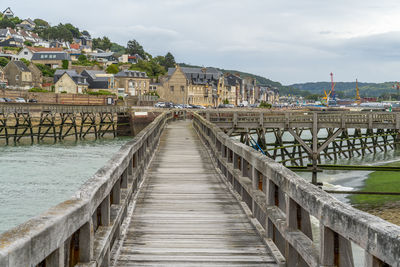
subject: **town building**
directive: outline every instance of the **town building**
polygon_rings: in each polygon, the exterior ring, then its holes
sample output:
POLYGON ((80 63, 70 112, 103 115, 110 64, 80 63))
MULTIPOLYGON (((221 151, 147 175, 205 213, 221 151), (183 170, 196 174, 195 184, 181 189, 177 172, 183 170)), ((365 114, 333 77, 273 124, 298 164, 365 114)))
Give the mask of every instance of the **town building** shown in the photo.
POLYGON ((61 48, 54 48, 36 47, 25 47, 17 54, 17 58, 21 59, 22 58, 27 59, 25 60, 31 61, 34 54, 40 52, 61 52, 64 50, 61 48))
POLYGON ((114 75, 115 79, 115 87, 118 88, 118 95, 129 95, 133 96, 142 95, 149 92, 150 79, 145 72, 136 71, 128 70, 124 70, 114 75))
POLYGON ((2 67, 0 67, 0 88, 4 89, 5 87, 6 89, 7 81, 7 80, 5 76, 4 71, 2 67))
POLYGON ((2 12, 3 14, 3 18, 7 18, 10 19, 14 17, 14 13, 13 12, 10 8, 9 6, 7 9, 2 12))
POLYGON ((22 38, 16 37, 13 37, 0 41, 0 47, 23 47, 24 41, 22 38))
POLYGON ((90 60, 94 60, 98 62, 104 63, 108 63, 112 64, 113 63, 117 63, 117 59, 114 56, 114 52, 100 52, 98 53, 90 53, 88 56, 88 57, 90 60))
POLYGON ((238 105, 241 103, 241 94, 243 86, 243 79, 238 76, 233 74, 227 73, 224 78, 224 87, 225 89, 222 96, 223 101, 228 100, 230 105, 231 104, 238 105))
POLYGON ((42 79, 42 73, 34 64, 30 64, 27 66, 21 61, 14 60, 9 62, 4 68, 4 74, 9 86, 15 87, 19 89, 29 89, 33 87, 41 87, 42 79))
POLYGON ((83 71, 82 71, 81 75, 85 77, 89 85, 88 88, 90 91, 107 90, 116 94, 115 79, 113 74, 109 74, 103 71, 89 70, 85 70, 83 71))
POLYGON ((133 55, 123 54, 118 58, 118 62, 122 63, 126 63, 135 64, 139 62, 139 60, 143 60, 143 58, 139 55, 137 54, 133 55))
POLYGON ((34 30, 36 26, 36 24, 29 18, 24 20, 21 23, 16 25, 18 28, 24 29, 30 31, 34 30))
POLYGON ((79 74, 74 70, 56 70, 54 77, 55 89, 55 93, 65 93, 78 94, 87 93, 89 84, 87 82, 85 77, 79 74))
POLYGON ((221 72, 214 68, 193 68, 176 66, 176 68, 168 68, 168 76, 164 79, 162 79, 162 86, 158 87, 159 98, 176 103, 180 103, 196 105, 211 106, 216 106, 223 102, 219 96, 218 92, 222 90, 223 83, 223 76, 221 72))
POLYGON ((61 67, 64 60, 71 61, 71 59, 68 53, 64 52, 38 52, 34 53, 31 59, 32 63, 37 64, 41 64, 46 65, 54 69, 61 67))

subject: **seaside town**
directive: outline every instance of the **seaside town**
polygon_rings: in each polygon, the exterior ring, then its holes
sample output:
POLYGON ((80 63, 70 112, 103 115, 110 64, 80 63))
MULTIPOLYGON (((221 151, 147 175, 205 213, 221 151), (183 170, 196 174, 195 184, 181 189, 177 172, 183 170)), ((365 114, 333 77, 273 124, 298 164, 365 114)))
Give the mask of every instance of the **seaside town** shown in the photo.
POLYGON ((198 1, 116 1, 111 11, 100 2, 92 3, 73 0, 60 10, 47 11, 46 0, 28 3, 6 1, 10 7, 0 7, 0 267, 245 266, 304 267, 310 266, 339 267, 400 267, 400 83, 397 79, 398 49, 400 26, 395 23, 400 6, 368 0, 361 4, 322 3, 316 0, 289 4, 277 1, 202 1, 200 6, 198 1), (83 11, 91 4, 91 10, 83 17, 77 12, 66 12, 80 4, 83 11), (347 12, 355 8, 367 16, 354 17, 347 12))
MULTIPOLYGON (((178 106, 215 107, 265 104, 274 104, 279 102, 279 90, 270 86, 257 84, 254 78, 241 76, 235 73, 223 73, 216 68, 196 67, 182 67, 176 64, 173 54, 169 53, 164 57, 151 58, 135 40, 128 44, 128 49, 122 48, 123 52, 111 52, 111 41, 107 37, 93 40, 89 33, 85 31, 80 32, 70 24, 64 25, 72 29, 72 34, 55 39, 41 38, 37 32, 45 32, 50 26, 42 20, 18 19, 10 7, 2 12, 2 17, 9 22, 17 21, 14 28, 8 27, 0 29, 0 88, 4 88, 16 90, 25 90, 29 92, 46 92, 58 94, 81 94, 118 96, 118 99, 136 103, 141 100, 153 99, 163 103, 159 106, 171 105, 178 106)), ((59 29, 54 35, 61 34, 65 29, 59 29)), ((25 99, 25 101, 37 101, 38 99, 25 99)), ((11 98, 5 96, 6 101, 11 98)))

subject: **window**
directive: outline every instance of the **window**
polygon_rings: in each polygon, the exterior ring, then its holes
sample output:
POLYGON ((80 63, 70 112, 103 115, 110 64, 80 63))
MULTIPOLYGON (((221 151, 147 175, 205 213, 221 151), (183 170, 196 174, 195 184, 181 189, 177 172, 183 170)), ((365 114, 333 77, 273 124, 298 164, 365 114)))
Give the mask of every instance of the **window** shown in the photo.
POLYGON ((174 86, 170 86, 170 90, 173 91, 174 91, 174 86))
POLYGON ((20 80, 19 79, 19 75, 16 75, 15 78, 16 81, 20 80))
POLYGON ((183 86, 181 86, 181 91, 184 92, 185 91, 185 87, 183 86))
POLYGON ((28 52, 26 51, 24 51, 24 55, 28 55, 28 52))

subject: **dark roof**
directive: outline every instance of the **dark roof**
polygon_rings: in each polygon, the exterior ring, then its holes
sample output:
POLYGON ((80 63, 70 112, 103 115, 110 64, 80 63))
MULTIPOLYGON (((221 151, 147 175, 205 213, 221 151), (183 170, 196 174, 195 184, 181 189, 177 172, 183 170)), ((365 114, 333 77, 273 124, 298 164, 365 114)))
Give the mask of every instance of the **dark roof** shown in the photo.
POLYGON ((81 74, 81 75, 89 77, 94 80, 96 79, 105 78, 107 80, 109 79, 106 77, 98 77, 95 75, 100 74, 106 74, 106 72, 97 70, 83 70, 81 74))
POLYGON ((30 72, 30 69, 21 61, 12 61, 10 62, 14 62, 14 63, 18 68, 19 69, 24 72, 30 72))
POLYGON ((82 75, 80 75, 75 71, 77 70, 69 70, 61 69, 57 69, 54 74, 54 76, 58 76, 61 77, 64 73, 68 73, 70 77, 78 77, 82 75))
MULTIPOLYGON (((214 68, 200 68, 184 67, 180 67, 180 68, 185 75, 187 79, 188 80, 197 85, 216 84, 218 80, 221 76, 222 74, 223 73, 214 68)), ((168 71, 168 75, 170 76, 174 73, 176 69, 174 68, 169 68, 168 71)))
POLYGON ((147 78, 147 74, 144 72, 128 70, 123 70, 116 74, 115 73, 115 77, 132 77, 143 78, 147 78))
POLYGON ((56 83, 63 75, 67 75, 71 77, 71 78, 76 84, 83 85, 89 85, 86 80, 86 77, 85 77, 81 75, 77 74, 75 70, 64 70, 63 74, 60 76, 59 76, 55 74, 54 77, 54 82, 56 83))
POLYGON ((38 52, 34 53, 31 60, 66 60, 70 61, 71 60, 69 54, 65 52, 38 52))

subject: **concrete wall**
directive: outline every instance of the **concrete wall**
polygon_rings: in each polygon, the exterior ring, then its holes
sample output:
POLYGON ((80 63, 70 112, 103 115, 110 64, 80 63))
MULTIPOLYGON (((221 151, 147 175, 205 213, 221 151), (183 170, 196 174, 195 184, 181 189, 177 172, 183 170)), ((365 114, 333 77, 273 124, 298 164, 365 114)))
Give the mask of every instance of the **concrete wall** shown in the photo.
POLYGON ((22 97, 25 99, 36 99, 39 103, 48 104, 59 104, 82 105, 106 105, 106 97, 111 97, 115 100, 118 98, 115 96, 106 96, 102 95, 98 96, 92 95, 65 94, 45 93, 39 93, 29 92, 26 90, 16 90, 0 89, 0 97, 7 97, 13 99, 17 97, 22 97))

